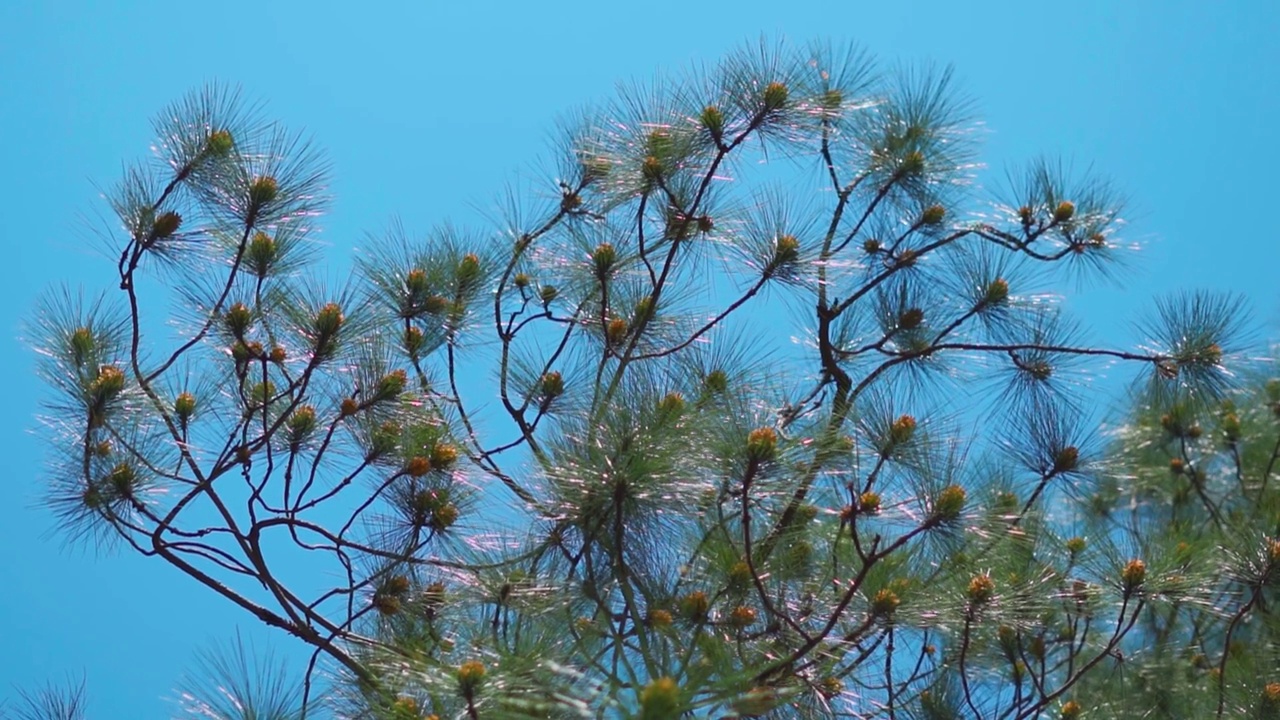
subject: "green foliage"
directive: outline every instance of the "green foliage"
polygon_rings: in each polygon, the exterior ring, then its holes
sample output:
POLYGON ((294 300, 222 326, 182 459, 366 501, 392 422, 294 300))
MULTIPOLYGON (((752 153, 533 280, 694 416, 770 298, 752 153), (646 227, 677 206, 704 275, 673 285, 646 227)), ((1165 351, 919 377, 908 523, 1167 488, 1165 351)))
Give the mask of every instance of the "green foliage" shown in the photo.
MULTIPOLYGON (((1088 677, 1081 684, 1108 713, 1122 715, 1141 707, 1154 717, 1268 717, 1274 713, 1280 641, 1280 620, 1274 611, 1280 579, 1280 491, 1270 479, 1280 458, 1280 413, 1276 413, 1279 383, 1265 374, 1247 374, 1245 383, 1225 389, 1214 384, 1202 394, 1171 393, 1160 387, 1148 389, 1115 440, 1115 472, 1086 506, 1092 511, 1087 521, 1100 532, 1128 534, 1134 547, 1148 560, 1144 567, 1124 565, 1121 590, 1150 598, 1124 651, 1130 680, 1121 694, 1116 678, 1088 677)), ((1180 354, 1200 364, 1205 355, 1218 356, 1210 337, 1182 336, 1180 354)), ((1191 311, 1207 312, 1204 301, 1193 301, 1191 311)), ((1221 308, 1235 316, 1217 321, 1239 320, 1236 307, 1221 308)))
POLYGON ((7 720, 85 720, 88 716, 86 685, 81 681, 77 683, 69 682, 63 685, 49 684, 35 691, 19 690, 14 705, 0 706, 0 718, 7 720))
POLYGON ((1266 653, 1228 652, 1233 642, 1276 644, 1262 617, 1280 553, 1252 518, 1276 519, 1271 451, 1252 441, 1272 432, 1279 397, 1242 391, 1225 365, 1238 358, 1239 303, 1197 294, 1162 303, 1142 349, 1110 350, 1086 342, 1036 284, 1048 273, 1105 271, 1117 261, 1120 202, 1104 183, 1038 160, 998 199, 976 186, 974 118, 947 70, 880 72, 861 51, 760 45, 679 80, 623 91, 618 101, 564 129, 553 185, 514 194, 497 227, 476 233, 445 226, 418 236, 396 225, 364 242, 352 282, 333 288, 318 281, 311 233, 325 204, 326 165, 312 149, 216 87, 200 91, 160 114, 156 162, 132 168, 110 200, 120 222, 117 302, 51 295, 30 324, 51 398, 46 409, 53 454, 45 496, 68 540, 127 547, 170 564, 314 652, 300 682, 251 666, 242 646, 205 670, 218 692, 183 696, 196 717, 394 717, 1037 717, 1129 708, 1139 696, 1180 708, 1213 705, 1167 677, 1194 647, 1227 677, 1217 688, 1231 708, 1268 713, 1266 653), (1126 429, 1119 461, 1106 461, 1076 381, 1093 365, 1117 361, 1141 375, 1151 409, 1126 429), (171 339, 152 332, 151 313, 171 301, 183 333, 171 339), (1143 659, 1126 674, 1120 656, 1143 659), (475 390, 484 367, 492 390, 475 390))

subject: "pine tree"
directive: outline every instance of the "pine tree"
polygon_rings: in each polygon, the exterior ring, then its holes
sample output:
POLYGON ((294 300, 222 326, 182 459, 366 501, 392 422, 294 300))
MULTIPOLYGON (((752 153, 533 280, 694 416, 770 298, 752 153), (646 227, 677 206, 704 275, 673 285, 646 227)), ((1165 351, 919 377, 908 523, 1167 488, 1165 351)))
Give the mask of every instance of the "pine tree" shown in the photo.
MULTIPOLYGON (((1280 380, 1256 370, 1239 386, 1202 396, 1164 393, 1158 385, 1139 397, 1130 419, 1115 436, 1113 468, 1086 505, 1084 517, 1092 531, 1105 536, 1125 535, 1129 546, 1148 559, 1148 577, 1158 577, 1162 603, 1152 603, 1137 617, 1136 638, 1127 649, 1124 676, 1090 676, 1082 684, 1112 715, 1123 716, 1140 708, 1152 717, 1280 717, 1280 621, 1275 612, 1280 586, 1280 493, 1270 479, 1280 459, 1280 380)), ((1182 330, 1196 332, 1196 327, 1183 325, 1182 330)))
MULTIPOLYGON (((1231 526, 1229 504, 1193 482, 1172 511, 1148 495, 1202 471, 1200 456, 1183 450, 1183 474, 1154 481, 1107 460, 1080 378, 1101 364, 1123 363, 1169 403, 1169 426, 1189 432, 1192 408, 1232 398, 1238 303, 1201 294, 1166 301, 1145 347, 1111 350, 1089 342, 1048 295, 1045 281, 1103 276, 1124 260, 1120 200, 1103 180, 1037 159, 993 193, 980 186, 972 109, 945 69, 880 70, 858 49, 759 44, 682 78, 624 90, 614 103, 565 125, 548 185, 513 190, 492 227, 472 232, 444 225, 419 236, 395 225, 363 246, 350 283, 322 283, 314 232, 327 203, 323 155, 222 88, 201 89, 157 116, 155 158, 130 168, 109 199, 120 227, 112 249, 119 285, 95 300, 70 290, 51 295, 30 324, 51 396, 47 414, 54 460, 45 495, 67 539, 154 556, 312 649, 311 662, 293 683, 270 666, 259 673, 242 646, 209 667, 215 691, 184 696, 193 717, 507 718, 586 717, 1072 717, 1120 705, 1131 688, 1126 657, 1155 649, 1190 673, 1227 669, 1229 706, 1271 707, 1264 661, 1222 660, 1221 645, 1266 635, 1251 620, 1278 561, 1273 540, 1240 539, 1239 577, 1180 562, 1169 512, 1208 513, 1214 528, 1231 526), (1204 669, 1179 655, 1199 642, 1204 669)), ((1191 534, 1192 552, 1220 536, 1191 534)))

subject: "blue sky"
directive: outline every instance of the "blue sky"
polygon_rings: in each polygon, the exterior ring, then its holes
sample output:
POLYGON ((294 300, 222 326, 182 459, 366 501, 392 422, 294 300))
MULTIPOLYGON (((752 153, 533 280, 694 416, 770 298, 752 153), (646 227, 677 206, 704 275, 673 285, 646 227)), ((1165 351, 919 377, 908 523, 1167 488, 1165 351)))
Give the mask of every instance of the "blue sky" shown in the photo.
POLYGON ((8 274, 0 289, 0 373, 11 392, 0 413, 0 447, 6 448, 7 476, 0 484, 0 572, 6 592, 0 593, 0 689, 83 673, 96 717, 167 717, 170 691, 196 650, 241 630, 291 653, 291 645, 157 561, 65 550, 46 534, 51 517, 36 506, 43 453, 35 422, 40 391, 19 328, 39 291, 59 283, 108 288, 111 267, 89 247, 83 219, 104 209, 96 188, 115 182, 123 162, 147 153, 150 117, 167 103, 210 79, 242 85, 248 95, 268 101, 269 115, 311 132, 333 161, 333 212, 322 222, 332 268, 344 268, 363 232, 383 228, 394 214, 419 230, 449 218, 466 222, 545 149, 558 114, 609 95, 615 82, 711 60, 763 33, 801 42, 816 38, 858 41, 883 60, 952 62, 986 126, 983 160, 994 170, 1043 152, 1107 174, 1132 200, 1129 235, 1146 244, 1122 286, 1066 288, 1072 310, 1103 337, 1121 340, 1153 295, 1183 288, 1234 290, 1251 299, 1263 338, 1280 336, 1280 303, 1272 280, 1280 262, 1276 223, 1280 147, 1273 129, 1280 114, 1280 5, 1270 1, 1097 0, 1074 2, 700 2, 381 2, 115 2, 10 0, 0 4, 0 133, 7 155, 0 168, 8 274))

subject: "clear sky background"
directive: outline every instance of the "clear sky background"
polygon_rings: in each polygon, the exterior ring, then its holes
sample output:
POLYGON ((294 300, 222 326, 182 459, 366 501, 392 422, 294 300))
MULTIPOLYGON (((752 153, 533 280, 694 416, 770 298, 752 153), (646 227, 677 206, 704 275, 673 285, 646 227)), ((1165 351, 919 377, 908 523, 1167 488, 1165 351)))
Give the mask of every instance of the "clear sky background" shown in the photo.
POLYGON ((45 534, 52 520, 37 504, 43 449, 35 428, 40 390, 19 328, 39 292, 61 282, 106 289, 113 268, 89 248, 82 219, 104 209, 96 188, 115 182, 123 162, 147 153, 151 115, 209 79, 241 84, 249 96, 269 101, 268 114, 312 133, 334 162, 333 212, 322 222, 332 268, 345 268, 363 231, 381 229, 394 214, 419 231, 448 218, 466 222, 544 150, 558 114, 609 95, 615 83, 714 59, 758 36, 859 41, 883 60, 952 62, 987 126, 983 160, 994 170, 1044 152, 1095 165, 1132 198, 1129 235, 1147 245, 1122 286, 1065 288, 1072 311, 1104 337, 1121 341, 1152 296, 1184 287, 1238 291, 1250 297, 1263 339, 1280 337, 1279 146, 1276 130, 1280 109, 1280 3, 1270 0, 1209 3, 1193 0, 992 1, 803 2, 651 0, 644 3, 474 1, 470 2, 182 1, 3 0, 0 4, 0 245, 6 252, 0 294, 0 374, 8 393, 0 408, 0 446, 5 450, 0 507, 0 690, 83 673, 97 718, 163 718, 172 710, 164 701, 197 650, 240 630, 296 657, 296 648, 160 562, 66 550, 45 534))

